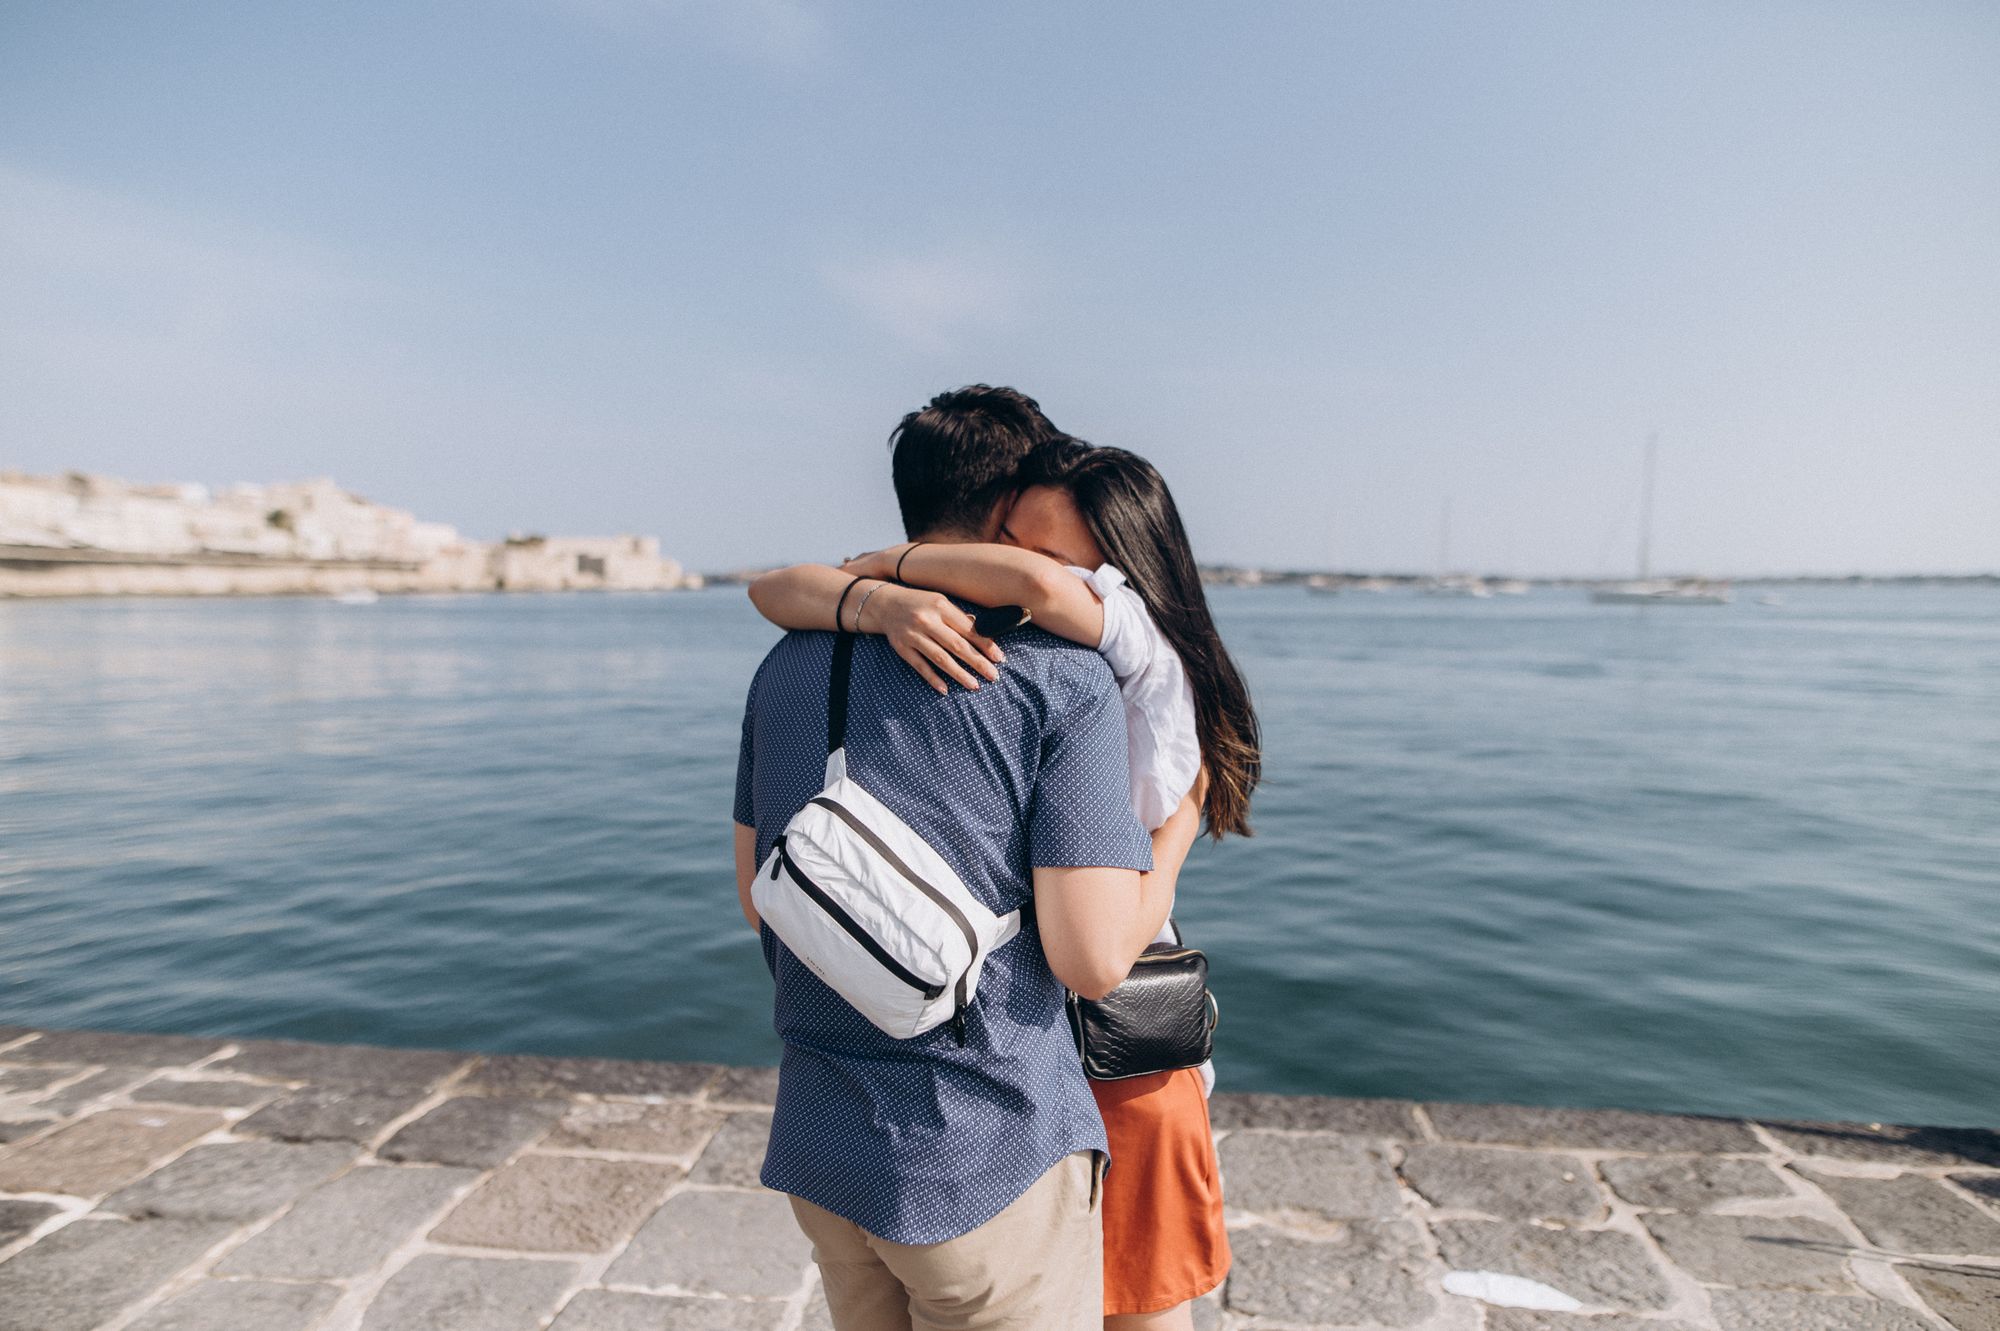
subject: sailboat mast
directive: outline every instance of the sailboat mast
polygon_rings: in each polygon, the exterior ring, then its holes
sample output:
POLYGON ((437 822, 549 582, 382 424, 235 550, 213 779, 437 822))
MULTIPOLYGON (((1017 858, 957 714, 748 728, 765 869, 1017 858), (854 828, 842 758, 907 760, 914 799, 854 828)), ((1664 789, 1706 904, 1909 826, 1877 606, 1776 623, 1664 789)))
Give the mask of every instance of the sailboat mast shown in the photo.
POLYGON ((1638 556, 1638 579, 1643 582, 1649 578, 1651 528, 1654 490, 1654 479, 1658 434, 1654 432, 1648 436, 1645 447, 1642 480, 1642 502, 1640 520, 1638 556))
POLYGON ((1438 564, 1436 576, 1441 579, 1450 572, 1450 534, 1451 500, 1448 494, 1442 502, 1440 520, 1438 564))

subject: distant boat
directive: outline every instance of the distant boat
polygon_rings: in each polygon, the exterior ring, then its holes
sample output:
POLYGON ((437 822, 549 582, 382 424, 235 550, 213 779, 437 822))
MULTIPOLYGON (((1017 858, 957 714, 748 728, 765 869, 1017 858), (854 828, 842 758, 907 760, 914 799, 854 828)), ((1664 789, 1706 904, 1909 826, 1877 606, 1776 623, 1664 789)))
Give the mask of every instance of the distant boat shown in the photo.
POLYGON ((380 598, 379 592, 371 588, 360 588, 346 590, 332 594, 331 599, 338 603, 346 605, 367 605, 376 603, 380 598))
POLYGON ((1778 607, 1784 604, 1782 597, 1776 593, 1763 593, 1756 598, 1756 605, 1767 607, 1778 607))
POLYGON ((1309 594, 1330 596, 1339 594, 1342 590, 1341 582, 1330 574, 1315 574, 1308 577, 1305 584, 1309 594))
POLYGON ((1642 475, 1642 497, 1638 557, 1638 575, 1635 580, 1593 588, 1590 594, 1591 601, 1600 604, 1621 604, 1722 605, 1730 603, 1732 596, 1728 582, 1703 579, 1656 579, 1649 576, 1650 546, 1654 481, 1658 436, 1654 433, 1647 438, 1642 475))
POLYGON ((1529 593, 1531 589, 1531 584, 1525 580, 1517 579, 1504 579, 1495 581, 1490 584, 1493 593, 1497 595, 1524 595, 1529 593))
POLYGON ((1726 584, 1708 582, 1703 580, 1671 580, 1634 581, 1595 589, 1591 592, 1591 601, 1601 604, 1648 604, 1725 605, 1732 602, 1732 594, 1726 584))
POLYGON ((1472 575, 1450 575, 1432 579, 1423 584, 1418 590, 1425 596, 1456 598, 1490 598, 1494 593, 1484 580, 1472 575))
POLYGON ((1435 597, 1460 598, 1488 598, 1493 594, 1485 581, 1476 575, 1450 573, 1450 541, 1451 507, 1447 496, 1441 510, 1439 537, 1439 550, 1436 575, 1420 584, 1418 588, 1420 594, 1435 597))

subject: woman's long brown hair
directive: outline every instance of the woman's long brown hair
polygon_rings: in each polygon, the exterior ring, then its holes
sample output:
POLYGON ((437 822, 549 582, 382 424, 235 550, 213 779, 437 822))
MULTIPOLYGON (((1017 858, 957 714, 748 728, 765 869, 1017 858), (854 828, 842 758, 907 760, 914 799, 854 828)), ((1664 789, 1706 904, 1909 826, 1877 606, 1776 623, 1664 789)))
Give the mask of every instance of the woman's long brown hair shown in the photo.
POLYGON ((1194 695, 1199 742, 1209 784, 1202 803, 1209 835, 1252 835, 1248 819, 1251 796, 1261 776, 1260 731, 1248 689, 1215 628, 1184 526, 1164 480, 1148 461, 1123 449, 1090 446, 1067 437, 1044 445, 1029 457, 1018 480, 1021 489, 1046 483, 1069 492, 1104 556, 1123 573, 1181 659, 1194 695))

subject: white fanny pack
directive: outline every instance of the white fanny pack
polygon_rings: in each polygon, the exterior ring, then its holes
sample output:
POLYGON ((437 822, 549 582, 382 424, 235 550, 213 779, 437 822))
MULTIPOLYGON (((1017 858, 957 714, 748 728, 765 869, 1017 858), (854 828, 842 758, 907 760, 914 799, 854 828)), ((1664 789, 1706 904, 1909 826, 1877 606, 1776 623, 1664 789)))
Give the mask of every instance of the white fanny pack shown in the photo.
POLYGON ((977 900, 942 855, 847 773, 844 747, 848 686, 855 635, 843 632, 836 638, 829 684, 829 725, 826 787, 792 817, 756 876, 751 901, 762 919, 798 959, 884 1033, 898 1039, 913 1038, 949 1021, 960 1044, 965 1040, 965 1016, 986 957, 1019 932, 1020 912, 996 915, 977 900))

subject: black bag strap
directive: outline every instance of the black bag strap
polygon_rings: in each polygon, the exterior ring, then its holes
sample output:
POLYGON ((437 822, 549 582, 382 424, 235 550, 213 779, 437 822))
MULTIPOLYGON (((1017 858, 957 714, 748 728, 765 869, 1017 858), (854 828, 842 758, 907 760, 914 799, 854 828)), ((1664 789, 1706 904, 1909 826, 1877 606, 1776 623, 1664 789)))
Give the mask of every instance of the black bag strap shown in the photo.
POLYGON ((837 635, 833 651, 829 683, 828 712, 828 751, 829 755, 844 747, 851 664, 856 635, 841 630, 837 635))

